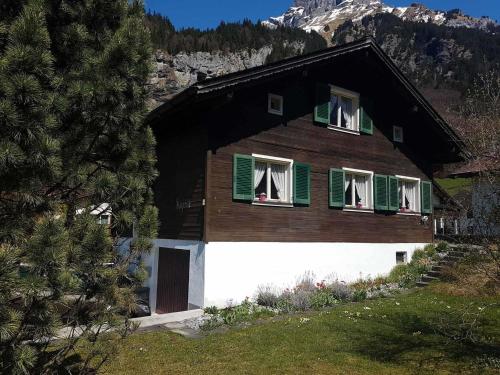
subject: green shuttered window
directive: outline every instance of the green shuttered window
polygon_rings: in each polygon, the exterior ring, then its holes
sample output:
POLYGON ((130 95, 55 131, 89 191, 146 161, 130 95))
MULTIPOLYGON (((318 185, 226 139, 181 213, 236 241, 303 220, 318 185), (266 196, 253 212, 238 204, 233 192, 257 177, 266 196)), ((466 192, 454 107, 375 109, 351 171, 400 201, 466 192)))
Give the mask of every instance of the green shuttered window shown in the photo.
POLYGON ((293 195, 295 204, 304 205, 310 205, 311 194, 310 173, 310 166, 306 164, 295 162, 293 166, 293 172, 294 180, 293 189, 294 193, 293 195))
POLYGON ((316 103, 314 113, 314 120, 319 123, 327 124, 328 126, 330 119, 331 105, 330 101, 331 97, 331 89, 329 85, 325 84, 318 83, 316 86, 316 103))
POLYGON ((329 206, 336 208, 343 208, 345 204, 345 174, 344 170, 338 169, 330 169, 329 174, 329 206))
POLYGON ((374 175, 374 190, 375 210, 382 210, 386 211, 389 207, 388 196, 388 176, 382 175, 374 175))
POLYGON ((399 200, 398 178, 394 176, 389 176, 388 178, 389 192, 389 199, 388 208, 389 210, 394 212, 398 211, 400 207, 399 200))
POLYGON ((372 101, 366 97, 361 97, 360 100, 360 132, 367 134, 373 134, 373 118, 372 120, 373 106, 372 101))
POLYGON ((422 181, 421 184, 421 210, 423 214, 432 214, 433 210, 432 197, 432 183, 428 181, 422 181))
POLYGON ((253 156, 247 155, 235 154, 233 157, 233 200, 252 201, 254 198, 254 170, 255 162, 253 156))

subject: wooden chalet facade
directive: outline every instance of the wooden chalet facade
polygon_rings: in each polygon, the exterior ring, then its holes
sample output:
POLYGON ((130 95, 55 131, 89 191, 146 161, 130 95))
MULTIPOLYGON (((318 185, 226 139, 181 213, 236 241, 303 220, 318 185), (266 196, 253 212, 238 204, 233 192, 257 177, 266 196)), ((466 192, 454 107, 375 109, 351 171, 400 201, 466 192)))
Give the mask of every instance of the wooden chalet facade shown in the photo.
POLYGON ((156 135, 159 176, 154 189, 161 224, 157 246, 151 257, 150 299, 153 310, 163 311, 170 302, 162 300, 168 293, 159 289, 157 281, 168 266, 158 264, 159 254, 173 249, 189 252, 189 274, 186 309, 210 304, 224 304, 228 299, 238 300, 253 293, 259 284, 272 283, 279 287, 287 285, 305 271, 313 271, 319 279, 333 273, 342 281, 387 272, 396 262, 396 253, 405 252, 408 258, 415 248, 433 241, 432 208, 432 173, 435 165, 462 161, 464 149, 458 137, 370 38, 337 47, 198 83, 155 110, 148 116, 156 135))

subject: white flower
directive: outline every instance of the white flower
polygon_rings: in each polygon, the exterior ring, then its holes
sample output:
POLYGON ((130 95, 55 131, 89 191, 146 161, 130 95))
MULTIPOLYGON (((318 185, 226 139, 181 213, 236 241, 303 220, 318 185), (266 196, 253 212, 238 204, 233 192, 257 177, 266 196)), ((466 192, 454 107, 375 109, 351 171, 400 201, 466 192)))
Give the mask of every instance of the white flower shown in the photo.
POLYGON ((371 310, 371 308, 367 306, 366 307, 365 305, 364 310, 371 310))
POLYGON ((395 303, 398 307, 400 304, 399 302, 395 302, 395 303))

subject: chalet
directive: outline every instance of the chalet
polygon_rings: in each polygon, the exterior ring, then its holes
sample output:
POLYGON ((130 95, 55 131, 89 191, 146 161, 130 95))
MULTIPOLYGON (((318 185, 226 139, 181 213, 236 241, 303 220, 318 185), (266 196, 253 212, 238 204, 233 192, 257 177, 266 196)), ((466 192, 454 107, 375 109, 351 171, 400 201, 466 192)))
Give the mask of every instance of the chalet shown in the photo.
POLYGON ((240 301, 265 283, 287 288, 305 271, 311 271, 320 279, 330 276, 346 281, 387 273, 399 260, 409 258, 415 249, 433 241, 432 182, 434 166, 463 160, 465 151, 459 138, 372 39, 368 38, 344 45, 197 83, 152 112, 149 117, 156 136, 159 177, 154 188, 156 204, 159 209, 161 225, 155 248, 147 262, 150 268, 150 304, 153 312, 162 313, 240 301))

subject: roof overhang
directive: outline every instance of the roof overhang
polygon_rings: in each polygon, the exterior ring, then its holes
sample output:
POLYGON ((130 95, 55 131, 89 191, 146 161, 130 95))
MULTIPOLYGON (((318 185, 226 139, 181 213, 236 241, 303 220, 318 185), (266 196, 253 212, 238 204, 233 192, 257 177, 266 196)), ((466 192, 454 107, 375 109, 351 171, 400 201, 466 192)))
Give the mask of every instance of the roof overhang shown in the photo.
POLYGON ((180 110, 188 105, 216 96, 225 94, 234 90, 264 81, 277 78, 332 59, 341 56, 364 50, 373 52, 396 79, 411 95, 418 104, 434 121, 443 133, 457 148, 459 153, 464 160, 472 156, 461 139, 449 125, 406 77, 390 58, 378 45, 372 37, 367 37, 353 42, 307 54, 283 60, 270 64, 240 71, 194 84, 151 112, 147 117, 147 121, 153 123, 156 119, 176 110, 180 110))

